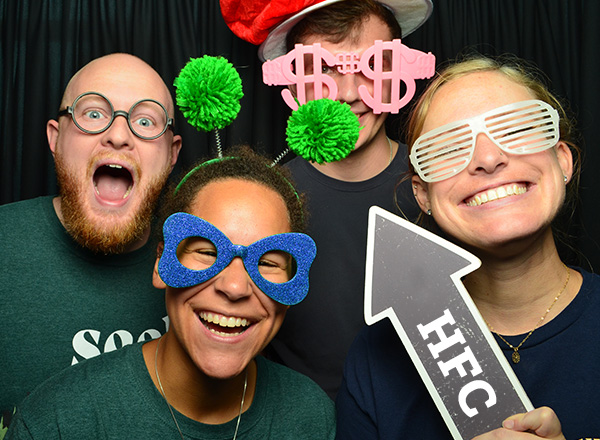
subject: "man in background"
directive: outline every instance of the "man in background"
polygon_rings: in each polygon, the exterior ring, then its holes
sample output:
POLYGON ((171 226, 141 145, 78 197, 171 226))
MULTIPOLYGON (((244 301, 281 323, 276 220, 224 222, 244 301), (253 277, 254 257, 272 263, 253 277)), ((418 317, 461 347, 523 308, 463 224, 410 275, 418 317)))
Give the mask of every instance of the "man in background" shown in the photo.
MULTIPOLYGON (((338 95, 332 98, 347 104, 358 118, 361 128, 354 150, 343 160, 320 164, 298 157, 288 162, 298 190, 307 194, 310 215, 308 233, 316 240, 318 252, 310 272, 310 291, 305 301, 289 311, 284 324, 268 348, 269 357, 312 378, 334 399, 341 382, 344 359, 352 341, 364 322, 363 312, 368 210, 373 204, 412 220, 418 213, 408 182, 396 186, 407 169, 406 146, 396 142, 397 134, 387 135, 385 124, 389 112, 376 113, 361 97, 358 88, 363 85, 372 97, 375 83, 361 72, 341 74, 340 69, 324 64, 313 66, 313 56, 304 55, 304 72, 295 71, 296 78, 319 71, 335 81, 338 95)), ((296 2, 271 1, 260 7, 261 1, 248 4, 242 0, 221 0, 222 11, 227 24, 238 36, 256 44, 262 43, 258 52, 262 60, 274 60, 294 49, 296 44, 310 45, 317 44, 337 58, 358 60, 377 40, 388 41, 404 37, 422 24, 430 15, 433 7, 430 0, 323 0, 296 2), (253 20, 238 15, 245 6, 257 15, 253 20)), ((316 84, 306 84, 306 96, 299 96, 296 84, 288 87, 300 103, 316 98, 316 84)), ((392 102, 390 81, 384 81, 382 86, 384 103, 392 102)), ((383 52, 383 69, 391 70, 390 54, 383 52)), ((331 98, 325 89, 322 96, 331 98)))

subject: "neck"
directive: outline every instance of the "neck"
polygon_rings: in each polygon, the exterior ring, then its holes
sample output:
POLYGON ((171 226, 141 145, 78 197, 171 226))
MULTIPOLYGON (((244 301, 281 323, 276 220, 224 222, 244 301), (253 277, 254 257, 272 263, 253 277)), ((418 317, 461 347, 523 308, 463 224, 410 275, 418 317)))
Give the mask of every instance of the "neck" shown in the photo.
POLYGON ((388 142, 388 140, 383 127, 372 140, 351 152, 344 160, 334 162, 319 164, 310 162, 314 167, 322 173, 337 180, 348 181, 364 181, 376 176, 386 169, 395 155, 398 149, 398 143, 393 141, 388 142), (392 147, 390 150, 390 142, 392 147))
MULTIPOLYGON (((186 357, 187 361, 183 360, 172 342, 175 337, 171 332, 167 332, 160 342, 158 354, 156 350, 159 340, 154 340, 144 344, 143 349, 144 358, 147 369, 158 391, 162 392, 155 372, 155 355, 156 365, 166 400, 176 410, 187 417, 196 421, 207 424, 222 424, 237 418, 240 412, 240 405, 244 391, 245 370, 235 377, 228 379, 217 379, 206 376, 186 357)), ((254 361, 248 365, 247 388, 244 399, 244 405, 242 411, 246 411, 252 403, 255 388, 257 369, 254 361)))
MULTIPOLYGON (((483 265, 476 271, 466 276, 463 280, 464 284, 484 318, 494 331, 504 335, 514 335, 526 333, 535 327, 564 285, 567 277, 567 270, 560 259, 554 243, 550 228, 542 239, 546 243, 539 246, 532 246, 510 257, 499 258, 488 255, 480 256, 483 265)), ((581 275, 577 271, 569 270, 570 276, 568 284, 544 320, 542 325, 557 316, 575 297, 582 283, 581 275)))

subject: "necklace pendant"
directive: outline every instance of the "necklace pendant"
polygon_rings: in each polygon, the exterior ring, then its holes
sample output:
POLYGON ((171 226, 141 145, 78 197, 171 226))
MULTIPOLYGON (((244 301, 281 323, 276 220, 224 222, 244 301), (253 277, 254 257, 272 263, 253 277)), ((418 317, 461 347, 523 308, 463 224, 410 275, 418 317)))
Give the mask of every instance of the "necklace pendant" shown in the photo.
POLYGON ((521 357, 518 351, 516 349, 512 354, 512 361, 514 364, 518 364, 520 361, 521 357))

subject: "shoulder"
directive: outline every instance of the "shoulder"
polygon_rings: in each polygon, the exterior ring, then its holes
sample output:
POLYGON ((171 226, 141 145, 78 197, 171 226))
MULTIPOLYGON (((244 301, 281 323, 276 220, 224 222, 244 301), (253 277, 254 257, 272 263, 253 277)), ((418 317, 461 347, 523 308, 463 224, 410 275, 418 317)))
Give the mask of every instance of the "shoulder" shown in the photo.
POLYGON ((134 344, 81 362, 62 371, 44 382, 19 404, 8 434, 8 438, 20 438, 24 435, 28 438, 59 438, 64 439, 93 438, 100 432, 106 432, 105 422, 130 417, 127 412, 142 414, 144 405, 147 405, 148 397, 145 391, 143 374, 147 374, 141 350, 142 344, 134 344))
POLYGON ((50 207, 52 207, 52 202, 53 196, 44 196, 31 199, 0 205, 0 221, 4 221, 6 219, 17 217, 22 218, 23 216, 30 217, 34 219, 38 218, 43 209, 50 207))
POLYGON ((350 348, 345 361, 344 376, 348 382, 355 382, 372 381, 383 384, 388 380, 402 376, 413 378, 415 370, 413 364, 394 327, 387 318, 370 326, 365 326, 357 335, 350 348))
POLYGON ((308 162, 304 159, 300 157, 295 157, 289 161, 284 164, 284 168, 285 167, 289 169, 293 172, 304 167, 307 163, 308 162))
POLYGON ((296 157, 283 165, 290 171, 293 181, 298 190, 303 192, 312 187, 314 179, 319 177, 319 172, 304 159, 301 157, 296 157))
POLYGON ((361 352, 368 350, 375 353, 380 350, 386 351, 391 346, 401 345, 398 335, 389 319, 384 319, 371 325, 364 326, 357 335, 352 345, 353 350, 356 350, 361 352))
POLYGON ((64 230, 54 210, 51 195, 32 199, 21 201, 0 206, 0 228, 3 232, 3 239, 0 245, 3 249, 15 249, 21 253, 33 252, 38 253, 46 253, 49 245, 55 243, 56 237, 60 237, 64 230), (31 249, 35 243, 37 249, 31 249), (24 243, 29 243, 29 246, 24 243))
POLYGON ((580 273, 582 277, 582 284, 579 292, 578 297, 582 297, 594 303, 600 302, 600 275, 593 273, 588 272, 579 267, 571 267, 580 273))
POLYGON ((321 420, 326 423, 335 419, 334 403, 321 388, 310 378, 289 368, 271 361, 260 356, 256 359, 258 368, 261 385, 267 392, 266 401, 276 403, 278 411, 297 420, 303 419, 316 421, 321 420))
POLYGON ((141 344, 135 344, 82 361, 61 371, 48 379, 40 385, 19 405, 19 409, 26 413, 34 414, 38 411, 42 412, 49 411, 54 407, 59 407, 67 402, 71 405, 77 405, 77 402, 82 402, 90 396, 100 396, 109 394, 120 387, 121 382, 125 380, 141 357, 141 344))
POLYGON ((586 271, 578 267, 574 267, 572 268, 576 270, 582 275, 583 279, 583 286, 586 287, 596 287, 600 286, 600 275, 586 271))
POLYGON ((259 356, 256 360, 258 369, 258 388, 253 405, 255 414, 260 414, 259 418, 263 427, 268 426, 271 431, 280 433, 277 438, 287 439, 306 438, 315 438, 315 433, 319 433, 317 438, 333 439, 335 435, 335 410, 334 403, 316 383, 307 377, 286 367, 259 356))
POLYGON ((263 357, 256 358, 259 370, 259 374, 268 381, 268 385, 274 390, 278 390, 290 398, 297 402, 302 401, 306 401, 311 403, 320 402, 326 406, 333 405, 332 401, 322 389, 310 378, 287 367, 269 360, 263 357))

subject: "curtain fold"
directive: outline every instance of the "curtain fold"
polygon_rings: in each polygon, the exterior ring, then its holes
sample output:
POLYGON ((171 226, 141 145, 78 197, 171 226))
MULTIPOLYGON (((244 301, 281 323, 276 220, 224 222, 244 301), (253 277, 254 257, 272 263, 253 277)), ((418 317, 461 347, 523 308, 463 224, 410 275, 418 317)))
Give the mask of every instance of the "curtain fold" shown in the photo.
MULTIPOLYGON (((206 54, 224 56, 235 65, 242 77, 244 92, 240 114, 233 124, 220 132, 223 145, 249 143, 262 152, 274 157, 285 149, 285 127, 289 111, 281 99, 279 88, 262 85, 261 67, 254 46, 235 37, 225 25, 216 0, 0 0, 0 135, 1 161, 0 204, 57 192, 53 163, 45 135, 46 120, 55 117, 64 87, 72 74, 91 59, 112 52, 127 52, 137 55, 156 68, 174 92, 173 81, 188 59, 206 54)), ((434 0, 434 11, 427 23, 404 40, 408 46, 435 54, 439 64, 462 53, 474 50, 491 55, 512 53, 537 64, 551 80, 552 90, 569 101, 576 115, 585 143, 586 155, 582 180, 581 203, 574 219, 572 243, 587 255, 593 268, 600 268, 600 233, 595 220, 600 215, 595 192, 600 188, 600 175, 594 171, 600 164, 600 152, 594 148, 594 128, 598 126, 600 94, 596 79, 600 61, 600 32, 597 23, 600 18, 600 1, 590 0, 434 0)), ((215 151, 215 134, 198 132, 187 124, 179 111, 175 119, 176 129, 185 139, 178 170, 215 151)), ((399 129, 405 116, 403 112, 389 120, 390 136, 402 138, 399 129)))

